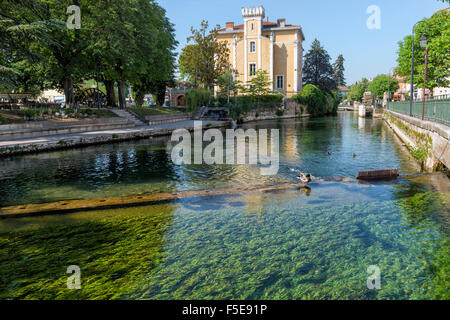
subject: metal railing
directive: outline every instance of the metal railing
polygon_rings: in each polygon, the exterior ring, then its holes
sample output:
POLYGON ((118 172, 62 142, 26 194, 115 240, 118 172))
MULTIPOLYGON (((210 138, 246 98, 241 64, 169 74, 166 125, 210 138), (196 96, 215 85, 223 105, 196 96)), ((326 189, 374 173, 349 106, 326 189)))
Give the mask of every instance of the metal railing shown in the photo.
MULTIPOLYGON (((444 95, 442 96, 438 96, 431 98, 427 98, 425 101, 425 111, 424 116, 425 120, 433 121, 442 123, 450 126, 450 95, 444 95)), ((410 116, 410 101, 393 102, 390 102, 387 109, 392 111, 405 114, 410 116)), ((412 113, 414 117, 421 119, 423 111, 423 104, 422 100, 414 100, 413 103, 412 113)))

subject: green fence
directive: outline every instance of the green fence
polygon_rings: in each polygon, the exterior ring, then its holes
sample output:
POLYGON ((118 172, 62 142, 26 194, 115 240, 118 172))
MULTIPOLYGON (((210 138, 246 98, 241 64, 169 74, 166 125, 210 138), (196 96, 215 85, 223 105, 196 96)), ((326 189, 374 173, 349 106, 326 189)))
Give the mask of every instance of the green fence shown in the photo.
MULTIPOLYGON (((446 96, 445 98, 441 98, 427 99, 425 102, 425 119, 427 120, 444 123, 445 124, 450 125, 450 97, 446 96)), ((410 115, 410 101, 403 101, 401 102, 391 102, 387 108, 392 111, 405 114, 410 115)), ((413 104, 412 112, 414 117, 422 118, 423 109, 423 105, 422 101, 416 100, 413 104)))

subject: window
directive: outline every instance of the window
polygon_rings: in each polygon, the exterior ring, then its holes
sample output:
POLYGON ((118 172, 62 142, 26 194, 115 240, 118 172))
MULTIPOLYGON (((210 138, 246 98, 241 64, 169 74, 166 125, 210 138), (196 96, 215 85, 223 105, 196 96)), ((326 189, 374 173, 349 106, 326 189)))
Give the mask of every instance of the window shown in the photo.
POLYGON ((277 90, 283 90, 284 88, 284 76, 282 75, 278 76, 277 75, 276 82, 276 86, 277 90))
POLYGON ((251 41, 250 44, 250 53, 255 53, 256 51, 256 43, 255 41, 251 41))
POLYGON ((254 23, 251 23, 251 31, 254 31, 254 23))
POLYGON ((256 74, 256 63, 251 63, 250 66, 250 71, 249 75, 251 76, 255 76, 256 74))

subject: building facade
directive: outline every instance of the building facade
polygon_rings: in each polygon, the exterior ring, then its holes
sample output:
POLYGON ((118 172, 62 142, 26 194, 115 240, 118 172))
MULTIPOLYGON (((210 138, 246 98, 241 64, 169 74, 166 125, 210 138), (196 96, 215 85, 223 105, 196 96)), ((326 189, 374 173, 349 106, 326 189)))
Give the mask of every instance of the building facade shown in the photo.
POLYGON ((219 30, 218 41, 222 41, 226 42, 230 51, 230 65, 232 69, 237 71, 237 79, 246 85, 255 75, 258 70, 263 70, 268 72, 272 85, 271 89, 289 97, 302 91, 302 66, 303 48, 302 43, 305 39, 302 29, 299 25, 287 24, 285 19, 278 19, 277 22, 270 22, 268 17, 266 21, 264 6, 253 8, 242 8, 242 15, 244 23, 240 25, 235 25, 234 22, 228 22, 224 29, 219 30))

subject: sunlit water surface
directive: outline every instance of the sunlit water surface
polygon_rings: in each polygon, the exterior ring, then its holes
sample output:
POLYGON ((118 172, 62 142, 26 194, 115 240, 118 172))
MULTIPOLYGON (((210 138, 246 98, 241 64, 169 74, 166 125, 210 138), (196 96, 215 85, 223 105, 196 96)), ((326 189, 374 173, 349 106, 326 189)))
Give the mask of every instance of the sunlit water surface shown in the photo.
POLYGON ((316 179, 311 191, 296 189, 273 192, 244 192, 234 195, 189 199, 152 206, 0 220, 0 269, 5 272, 0 288, 0 297, 18 298, 220 299, 402 299, 441 298, 448 290, 448 213, 450 188, 448 178, 442 174, 403 177, 393 182, 359 183, 354 180, 359 171, 399 168, 404 176, 420 171, 399 141, 380 120, 359 119, 349 112, 333 117, 316 119, 275 121, 247 124, 243 128, 280 129, 280 168, 278 176, 262 177, 258 166, 246 165, 173 165, 167 147, 168 137, 17 157, 0 160, 0 206, 74 199, 85 199, 171 191, 256 187, 294 181, 299 172, 310 172, 316 179), (88 279, 80 291, 69 291, 65 288, 66 268, 72 264, 79 265, 88 279), (368 290, 367 285, 367 268, 373 264, 381 268, 382 290, 368 290), (34 266, 28 271, 24 259, 34 266), (339 177, 346 177, 345 182, 334 181, 339 177))

